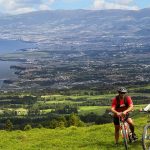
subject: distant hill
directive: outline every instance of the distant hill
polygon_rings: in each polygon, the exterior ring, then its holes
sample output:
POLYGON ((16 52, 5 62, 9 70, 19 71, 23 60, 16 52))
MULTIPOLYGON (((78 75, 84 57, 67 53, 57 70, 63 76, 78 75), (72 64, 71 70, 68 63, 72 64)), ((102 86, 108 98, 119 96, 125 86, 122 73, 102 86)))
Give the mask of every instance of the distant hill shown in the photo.
POLYGON ((108 49, 113 49, 113 46, 116 45, 118 46, 122 44, 124 40, 132 45, 133 41, 136 45, 140 42, 136 39, 140 39, 141 44, 149 44, 148 38, 150 35, 146 32, 150 30, 149 25, 150 27, 150 8, 142 9, 137 11, 131 10, 60 10, 40 11, 23 14, 10 16, 0 16, 0 27, 1 25, 0 37, 1 39, 5 38, 10 39, 21 39, 27 41, 31 41, 38 42, 38 45, 46 44, 50 47, 54 47, 55 50, 60 49, 70 49, 72 45, 76 49, 81 49, 85 50, 90 49, 95 49, 101 50, 101 48, 108 49), (99 45, 97 49, 95 45, 99 45), (144 38, 144 42, 143 43, 142 38, 144 38))
POLYGON ((125 38, 130 38, 134 39, 142 36, 149 37, 150 35, 143 31, 149 30, 150 22, 150 8, 142 9, 137 11, 131 10, 60 10, 40 11, 23 14, 10 16, 1 16, 0 18, 1 34, 0 38, 23 39, 31 41, 35 41, 41 43, 45 40, 45 43, 54 44, 58 44, 68 42, 64 44, 78 46, 91 43, 92 44, 104 42, 100 44, 102 45, 106 44, 104 38, 108 38, 113 40, 113 44, 117 44, 118 41, 125 38))
POLYGON ((149 8, 136 11, 132 10, 60 10, 40 11, 23 14, 10 16, 0 16, 0 24, 1 28, 0 33, 0 38, 15 39, 21 39, 27 41, 31 41, 38 42, 38 45, 45 44, 52 49, 71 49, 72 45, 76 49, 82 50, 93 49, 99 50, 104 49, 113 49, 114 45, 118 46, 122 45, 126 41, 130 45, 139 43, 149 45, 149 39, 150 34, 148 34, 150 29, 150 8, 149 8))

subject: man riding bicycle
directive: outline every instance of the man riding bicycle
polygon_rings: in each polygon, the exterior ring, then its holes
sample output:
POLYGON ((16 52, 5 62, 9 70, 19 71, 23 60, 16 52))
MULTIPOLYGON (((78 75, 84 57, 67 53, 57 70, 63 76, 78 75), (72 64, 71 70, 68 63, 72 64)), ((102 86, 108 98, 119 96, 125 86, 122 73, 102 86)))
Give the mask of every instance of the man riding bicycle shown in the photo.
POLYGON ((112 100, 111 111, 114 113, 113 120, 115 128, 115 140, 116 144, 118 144, 119 136, 119 131, 120 127, 119 122, 119 117, 121 116, 125 117, 125 119, 128 123, 131 131, 132 133, 132 137, 135 141, 137 138, 137 137, 135 133, 134 132, 134 125, 133 121, 129 116, 129 112, 133 110, 133 103, 131 97, 126 95, 127 91, 128 90, 124 87, 121 87, 117 89, 118 95, 114 98, 112 100))

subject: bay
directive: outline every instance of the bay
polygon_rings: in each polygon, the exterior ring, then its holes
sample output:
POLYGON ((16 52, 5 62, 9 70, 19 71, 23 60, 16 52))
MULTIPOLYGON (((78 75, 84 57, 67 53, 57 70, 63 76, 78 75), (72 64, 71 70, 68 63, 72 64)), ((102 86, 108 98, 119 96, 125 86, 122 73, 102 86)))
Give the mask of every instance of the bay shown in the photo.
MULTIPOLYGON (((0 39, 0 55, 2 59, 4 54, 14 53, 20 50, 31 48, 34 48, 35 46, 35 44, 31 42, 27 42, 20 40, 14 40, 4 39, 0 39)), ((13 70, 10 69, 11 64, 12 65, 15 65, 19 63, 20 62, 10 61, 1 61, 0 59, 0 87, 1 89, 4 80, 7 79, 12 79, 17 78, 13 71, 13 70)))
POLYGON ((22 41, 20 40, 14 40, 0 39, 0 55, 6 54, 9 53, 13 53, 21 49, 33 48, 35 45, 34 43, 22 41))
POLYGON ((12 69, 10 69, 10 66, 13 65, 17 65, 18 63, 19 62, 11 61, 0 61, 0 89, 3 83, 3 80, 8 79, 14 79, 18 77, 14 74, 14 73, 12 69))

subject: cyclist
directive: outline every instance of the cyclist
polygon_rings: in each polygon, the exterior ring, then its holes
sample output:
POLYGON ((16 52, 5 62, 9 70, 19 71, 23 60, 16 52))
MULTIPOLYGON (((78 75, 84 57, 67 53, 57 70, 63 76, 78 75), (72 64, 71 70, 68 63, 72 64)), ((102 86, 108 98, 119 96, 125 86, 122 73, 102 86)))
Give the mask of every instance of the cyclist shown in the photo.
POLYGON ((115 128, 115 143, 118 144, 119 136, 119 131, 120 127, 119 122, 119 116, 124 116, 126 121, 128 122, 130 129, 132 133, 132 137, 135 141, 137 138, 137 137, 134 131, 134 125, 133 121, 129 116, 129 112, 133 110, 133 103, 131 97, 126 95, 127 91, 128 90, 124 87, 120 87, 117 89, 118 95, 114 98, 112 100, 111 111, 113 112, 114 116, 113 115, 113 120, 115 128))

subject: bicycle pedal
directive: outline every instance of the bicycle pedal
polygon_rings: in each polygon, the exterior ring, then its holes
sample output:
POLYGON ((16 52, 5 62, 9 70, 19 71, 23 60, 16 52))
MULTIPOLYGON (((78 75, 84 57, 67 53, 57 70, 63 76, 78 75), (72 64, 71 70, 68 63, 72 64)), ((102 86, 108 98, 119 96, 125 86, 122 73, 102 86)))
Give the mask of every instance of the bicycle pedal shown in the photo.
POLYGON ((131 143, 134 143, 135 141, 133 139, 128 141, 131 143))
POLYGON ((137 141, 139 139, 133 139, 133 143, 137 141))

